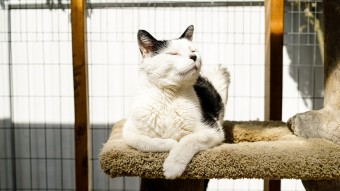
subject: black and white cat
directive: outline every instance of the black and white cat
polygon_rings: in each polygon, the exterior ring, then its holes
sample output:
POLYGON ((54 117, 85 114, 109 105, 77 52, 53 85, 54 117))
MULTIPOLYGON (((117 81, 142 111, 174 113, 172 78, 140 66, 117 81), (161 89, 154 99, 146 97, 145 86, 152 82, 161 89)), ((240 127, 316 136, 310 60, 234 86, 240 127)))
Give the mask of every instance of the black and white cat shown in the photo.
POLYGON ((128 117, 123 129, 123 137, 127 144, 136 149, 147 152, 159 152, 170 151, 163 165, 164 176, 169 179, 173 179, 178 177, 185 171, 186 167, 196 153, 211 148, 220 144, 224 141, 224 134, 222 129, 222 125, 224 114, 224 107, 227 101, 229 81, 229 72, 224 68, 219 68, 204 75, 200 75, 201 65, 201 58, 199 53, 191 41, 193 36, 194 27, 190 25, 179 39, 158 41, 146 31, 142 30, 138 30, 138 43, 143 59, 140 65, 140 81, 139 90, 135 97, 134 103, 131 114, 128 117))

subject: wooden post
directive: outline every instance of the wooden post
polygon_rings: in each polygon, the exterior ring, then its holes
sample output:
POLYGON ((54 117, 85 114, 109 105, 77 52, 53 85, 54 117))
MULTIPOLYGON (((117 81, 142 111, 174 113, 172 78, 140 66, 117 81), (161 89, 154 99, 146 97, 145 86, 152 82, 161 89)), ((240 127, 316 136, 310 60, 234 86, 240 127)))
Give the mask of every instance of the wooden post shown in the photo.
POLYGON ((141 191, 154 191, 158 190, 165 191, 202 191, 206 190, 208 181, 207 180, 193 179, 177 179, 173 180, 159 179, 150 179, 142 178, 141 185, 141 191))
MULTIPOLYGON (((282 81, 283 73, 282 75, 283 67, 282 53, 283 47, 283 26, 284 0, 266 0, 265 3, 265 69, 265 120, 282 120, 282 81)), ((281 180, 264 180, 264 191, 280 191, 281 184, 281 180)))
POLYGON ((266 0, 265 3, 265 43, 265 120, 282 120, 282 80, 283 62, 282 58, 283 44, 283 0, 266 0))
POLYGON ((88 150, 88 128, 89 126, 88 97, 87 64, 86 30, 86 0, 71 0, 71 14, 72 36, 72 45, 73 67, 74 95, 75 122, 74 126, 75 134, 75 154, 76 176, 76 190, 81 191, 86 191, 90 189, 89 179, 90 175, 89 170, 89 162, 88 158, 89 154, 88 150))

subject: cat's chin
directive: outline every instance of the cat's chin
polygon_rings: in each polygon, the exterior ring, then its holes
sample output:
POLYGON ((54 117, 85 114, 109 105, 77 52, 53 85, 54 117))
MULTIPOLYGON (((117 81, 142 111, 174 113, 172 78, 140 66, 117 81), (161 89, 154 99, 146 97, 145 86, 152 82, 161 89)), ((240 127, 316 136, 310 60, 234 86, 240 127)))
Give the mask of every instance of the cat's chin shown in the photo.
POLYGON ((186 76, 190 74, 191 74, 191 75, 199 72, 198 70, 198 66, 194 63, 186 67, 178 73, 180 76, 186 76))
POLYGON ((196 81, 199 76, 199 71, 196 65, 195 67, 194 67, 190 70, 185 73, 186 74, 181 74, 179 75, 180 79, 179 81, 180 81, 179 83, 181 87, 189 87, 194 85, 196 81))

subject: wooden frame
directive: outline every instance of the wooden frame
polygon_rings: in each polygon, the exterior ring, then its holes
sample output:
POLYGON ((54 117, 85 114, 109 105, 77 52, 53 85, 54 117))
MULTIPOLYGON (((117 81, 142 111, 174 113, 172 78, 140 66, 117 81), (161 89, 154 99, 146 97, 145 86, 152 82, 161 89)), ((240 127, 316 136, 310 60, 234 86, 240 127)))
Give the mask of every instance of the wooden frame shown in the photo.
POLYGON ((284 0, 265 0, 265 20, 266 24, 265 35, 265 120, 282 120, 282 67, 283 59, 282 61, 283 39, 283 12, 284 0))
POLYGON ((88 139, 89 118, 88 101, 88 90, 87 67, 87 58, 86 35, 86 0, 71 0, 71 14, 72 36, 72 51, 73 63, 74 97, 75 121, 74 127, 75 133, 75 153, 76 175, 76 189, 82 191, 89 190, 90 186, 90 180, 91 173, 89 170, 89 151, 88 146, 90 142, 88 139))
MULTIPOLYGON (((283 24, 284 0, 266 0, 265 3, 265 120, 275 120, 282 121, 282 98, 283 64, 283 58, 282 54, 283 46, 283 24)), ((264 191, 281 191, 281 180, 264 180, 264 191)))

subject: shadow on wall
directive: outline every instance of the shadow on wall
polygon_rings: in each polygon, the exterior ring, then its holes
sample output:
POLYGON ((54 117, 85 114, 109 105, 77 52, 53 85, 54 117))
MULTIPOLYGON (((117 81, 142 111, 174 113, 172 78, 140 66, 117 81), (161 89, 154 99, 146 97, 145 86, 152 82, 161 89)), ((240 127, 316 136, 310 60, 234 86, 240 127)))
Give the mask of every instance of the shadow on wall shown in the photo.
POLYGON ((5 7, 5 1, 10 1, 8 0, 0 0, 0 6, 3 10, 5 7))
MULTIPOLYGON (((48 184, 51 188, 66 189, 74 189, 75 185, 74 148, 74 131, 73 124, 50 123, 46 124, 42 123, 17 123, 13 124, 12 119, 0 119, 0 166, 2 170, 0 170, 0 190, 16 190, 16 188, 36 188, 42 190, 47 190, 48 184)), ((91 161, 93 164, 93 179, 97 187, 103 184, 103 188, 109 184, 105 184, 108 180, 98 164, 98 156, 104 142, 106 142, 111 131, 113 124, 91 124, 91 131, 92 135, 91 140, 91 161)), ((128 179, 130 181, 137 181, 128 179)))
POLYGON ((290 60, 289 67, 289 74, 296 84, 301 98, 302 98, 307 108, 314 109, 321 109, 323 105, 324 74, 323 70, 323 32, 322 28, 323 22, 323 15, 319 13, 322 12, 322 2, 317 3, 300 3, 294 2, 291 4, 286 6, 286 10, 293 9, 294 13, 287 14, 285 18, 285 43, 287 54, 290 60), (320 21, 320 27, 316 27, 320 21), (322 42, 321 46, 319 45, 320 39, 322 42), (297 10, 299 13, 295 14, 297 10))

